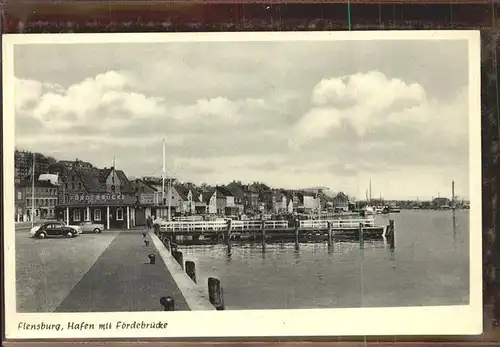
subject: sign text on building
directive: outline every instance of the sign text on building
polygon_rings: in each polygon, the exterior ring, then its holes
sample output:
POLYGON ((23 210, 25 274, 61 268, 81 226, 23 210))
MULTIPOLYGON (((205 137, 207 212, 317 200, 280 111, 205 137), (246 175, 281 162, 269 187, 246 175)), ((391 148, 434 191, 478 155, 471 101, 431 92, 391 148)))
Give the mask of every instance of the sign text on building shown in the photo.
POLYGON ((96 202, 100 203, 107 202, 122 202, 126 199, 123 194, 109 193, 84 193, 82 194, 75 194, 70 197, 70 202, 86 202, 91 203, 96 202))

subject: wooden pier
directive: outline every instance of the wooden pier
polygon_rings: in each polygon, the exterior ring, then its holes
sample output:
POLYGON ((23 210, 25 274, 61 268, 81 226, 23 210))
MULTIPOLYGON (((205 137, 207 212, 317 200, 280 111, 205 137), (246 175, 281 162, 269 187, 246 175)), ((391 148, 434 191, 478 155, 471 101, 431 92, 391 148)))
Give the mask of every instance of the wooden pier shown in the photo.
POLYGON ((280 220, 236 220, 202 221, 178 221, 164 222, 155 226, 156 232, 178 244, 214 244, 231 241, 239 241, 290 242, 319 242, 334 239, 347 239, 360 240, 360 234, 363 240, 378 239, 383 239, 388 226, 375 225, 374 218, 360 218, 355 219, 310 220, 298 220, 291 222, 280 220))

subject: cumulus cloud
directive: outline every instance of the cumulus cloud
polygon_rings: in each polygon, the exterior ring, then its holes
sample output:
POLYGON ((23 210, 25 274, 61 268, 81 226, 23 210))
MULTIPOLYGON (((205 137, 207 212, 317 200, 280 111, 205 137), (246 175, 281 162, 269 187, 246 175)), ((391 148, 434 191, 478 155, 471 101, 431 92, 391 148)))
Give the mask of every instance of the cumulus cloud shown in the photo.
MULTIPOLYGON (((444 132, 450 141, 462 141, 467 138, 467 108, 468 102, 467 93, 465 89, 451 102, 444 103, 428 98, 424 89, 420 84, 395 78, 390 78, 377 70, 348 76, 327 78, 320 81, 314 88, 311 94, 310 109, 294 124, 293 135, 290 144, 296 147, 324 138, 335 135, 339 129, 346 128, 352 129, 359 138, 369 139, 369 134, 389 126, 396 136, 397 131, 401 129, 418 129, 423 135, 432 137, 444 132)), ((382 138, 383 141, 391 140, 382 138)))
MULTIPOLYGON (((458 84, 446 89, 446 99, 436 91, 443 90, 434 74, 407 67, 374 69, 380 62, 363 63, 360 56, 354 65, 338 51, 333 55, 324 45, 295 46, 250 45, 252 49, 242 47, 211 45, 210 55, 196 54, 198 46, 155 47, 141 50, 144 54, 131 57, 126 54, 130 47, 109 48, 110 55, 94 60, 83 46, 65 51, 64 72, 59 72, 60 66, 50 61, 51 69, 26 59, 26 68, 17 75, 14 91, 16 111, 16 145, 53 155, 60 159, 84 158, 99 166, 108 166, 115 154, 119 166, 132 176, 157 174, 161 171, 162 137, 167 141, 167 171, 180 179, 197 182, 222 183, 236 179, 247 181, 256 180, 287 188, 306 186, 326 186, 362 197, 370 178, 384 194, 398 194, 411 181, 415 187, 429 186, 436 190, 441 183, 429 184, 438 177, 445 182, 452 173, 458 187, 468 179, 466 173, 458 178, 454 172, 464 169, 468 156, 468 89, 457 89, 458 84), (339 56, 339 61, 332 66, 331 56, 339 56), (397 189, 392 187, 396 177, 401 180, 397 189), (67 66, 80 66, 74 73, 67 66)), ((454 68, 452 76, 458 80, 462 79, 454 68)), ((436 59, 420 65, 428 67, 436 59)))

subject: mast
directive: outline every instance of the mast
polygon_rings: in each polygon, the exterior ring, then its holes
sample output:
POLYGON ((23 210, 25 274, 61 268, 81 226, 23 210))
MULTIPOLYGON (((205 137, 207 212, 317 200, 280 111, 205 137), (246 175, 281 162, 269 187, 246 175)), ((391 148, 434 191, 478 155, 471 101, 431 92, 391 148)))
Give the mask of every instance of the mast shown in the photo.
POLYGON ((372 190, 371 179, 369 182, 369 200, 371 204, 372 194, 372 190))
POLYGON ((162 201, 161 205, 163 206, 165 203, 165 139, 163 139, 162 142, 162 201))
POLYGON ((451 203, 453 210, 455 207, 455 183, 456 182, 452 181, 452 198, 451 203))
POLYGON ((35 209, 35 153, 33 153, 32 166, 32 200, 31 219, 31 225, 32 229, 34 227, 35 209))
POLYGON ((319 193, 319 187, 317 190, 318 209, 318 220, 321 220, 321 201, 319 193))
POLYGON ((167 182, 169 183, 168 200, 169 200, 168 207, 168 219, 170 222, 171 218, 171 207, 172 195, 171 197, 172 191, 172 178, 167 182))

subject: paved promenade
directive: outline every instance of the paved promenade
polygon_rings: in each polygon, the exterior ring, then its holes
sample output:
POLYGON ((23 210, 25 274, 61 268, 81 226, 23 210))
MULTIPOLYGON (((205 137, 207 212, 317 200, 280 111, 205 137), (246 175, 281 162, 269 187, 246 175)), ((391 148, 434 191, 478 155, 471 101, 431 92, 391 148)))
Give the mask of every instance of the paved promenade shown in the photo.
MULTIPOLYGON (((104 251, 90 269, 81 279, 57 308, 55 312, 102 312, 137 311, 162 311, 164 307, 160 306, 160 297, 168 295, 174 297, 176 310, 189 310, 186 301, 165 265, 152 242, 146 247, 141 231, 122 231, 104 251), (152 253, 156 255, 156 264, 150 264, 147 256, 152 253)), ((87 236, 82 234, 82 238, 87 236)))
POLYGON ((18 312, 32 313, 37 312, 50 312, 54 311, 80 280, 85 275, 108 246, 112 243, 119 233, 107 231, 100 234, 86 234, 73 238, 53 238, 41 239, 31 238, 27 230, 19 230, 16 225, 16 259, 15 263, 16 273, 16 304, 18 312))

